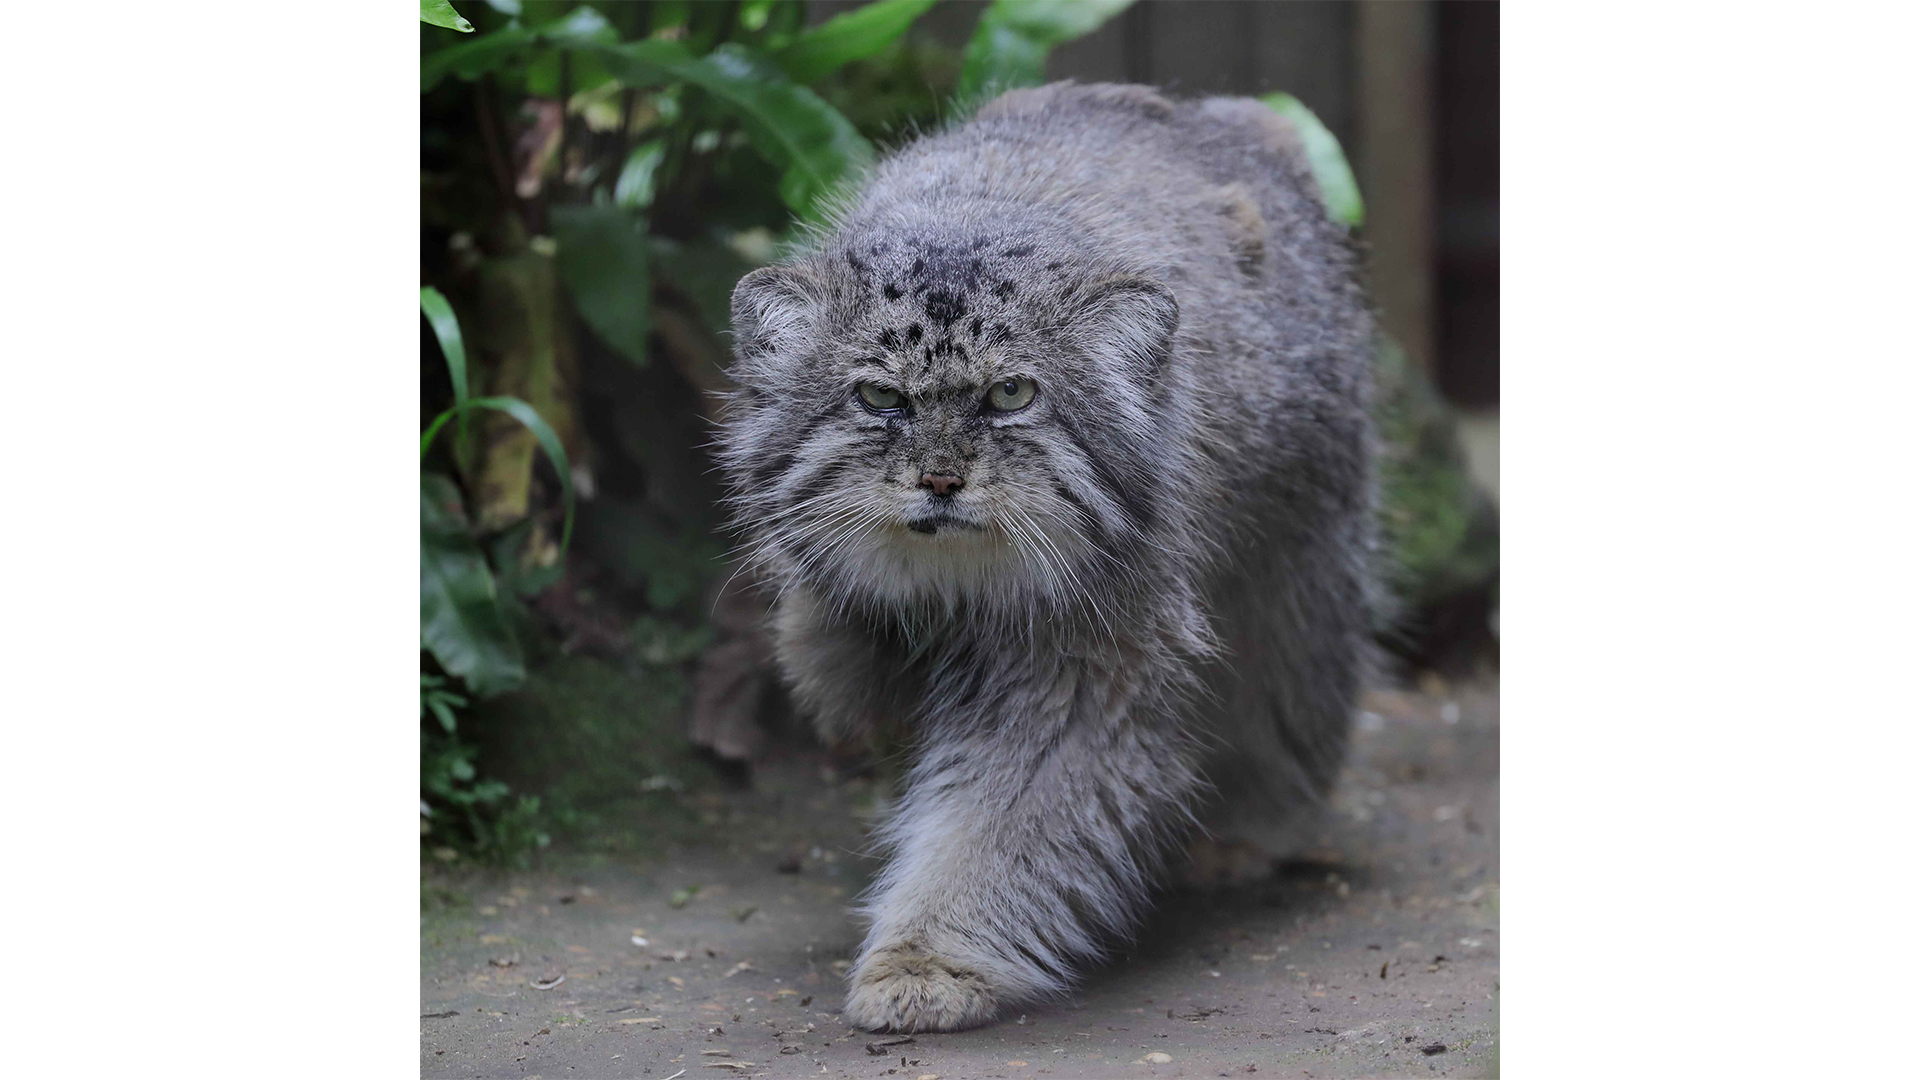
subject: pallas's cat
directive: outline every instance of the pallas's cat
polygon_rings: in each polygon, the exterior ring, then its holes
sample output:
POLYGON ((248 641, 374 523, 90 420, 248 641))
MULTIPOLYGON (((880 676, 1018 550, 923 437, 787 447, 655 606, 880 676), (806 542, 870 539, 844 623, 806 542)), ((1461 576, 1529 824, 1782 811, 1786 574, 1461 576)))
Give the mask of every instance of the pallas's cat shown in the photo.
POLYGON ((879 836, 889 860, 862 904, 871 927, 852 971, 845 1019, 872 1030, 937 1031, 981 1025, 1009 1005, 1058 993, 1135 925, 1171 853, 1197 831, 1225 839, 1300 815, 1325 793, 1339 765, 1369 645, 1375 590, 1369 379, 1372 327, 1345 231, 1327 217, 1294 129, 1256 101, 1220 98, 1176 103, 1143 86, 1058 84, 1004 94, 959 126, 913 143, 881 163, 801 255, 744 277, 733 296, 737 391, 723 425, 722 459, 753 569, 778 597, 771 616, 782 674, 826 738, 851 741, 888 731, 912 751, 901 793, 879 836))

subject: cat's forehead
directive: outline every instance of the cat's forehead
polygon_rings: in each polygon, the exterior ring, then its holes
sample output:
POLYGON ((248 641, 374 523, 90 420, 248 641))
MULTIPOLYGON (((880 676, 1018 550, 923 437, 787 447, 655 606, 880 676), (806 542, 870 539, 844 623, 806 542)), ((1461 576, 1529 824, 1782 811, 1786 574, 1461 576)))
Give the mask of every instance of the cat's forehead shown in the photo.
POLYGON ((836 253, 849 288, 843 293, 850 307, 849 329, 861 346, 912 389, 946 386, 978 386, 1000 374, 996 365, 1008 347, 1029 330, 1028 305, 1062 268, 1056 261, 1050 270, 1040 243, 1013 231, 987 231, 968 236, 879 234, 851 239, 836 253))

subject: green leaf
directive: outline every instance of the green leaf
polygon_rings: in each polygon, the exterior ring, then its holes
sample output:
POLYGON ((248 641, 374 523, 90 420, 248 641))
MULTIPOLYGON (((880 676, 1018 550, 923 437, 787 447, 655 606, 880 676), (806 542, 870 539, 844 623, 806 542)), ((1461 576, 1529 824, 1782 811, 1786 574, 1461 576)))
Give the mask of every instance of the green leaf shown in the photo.
POLYGON ((655 178, 658 168, 665 156, 665 140, 656 138, 636 146, 623 166, 614 188, 615 205, 629 209, 643 209, 651 205, 655 192, 655 178))
POLYGON ((1359 227, 1364 221, 1364 208, 1357 183, 1337 139, 1309 108, 1288 93, 1273 93, 1260 98, 1262 102, 1292 123, 1300 134, 1309 164, 1320 190, 1323 202, 1331 218, 1349 227, 1359 227))
POLYGON ((450 702, 438 697, 427 700, 426 704, 433 712, 445 732, 451 734, 455 732, 457 724, 450 702))
POLYGON ((529 428, 553 464, 562 485, 564 520, 560 545, 563 552, 570 542, 573 527, 575 498, 569 462, 563 446, 553 430, 529 404, 516 398, 495 396, 468 399, 443 412, 432 421, 420 440, 423 459, 434 438, 449 420, 472 409, 483 408, 505 412, 529 428))
POLYGON ((914 22, 938 0, 876 0, 871 3, 836 16, 802 34, 796 41, 774 53, 772 59, 788 76, 800 83, 811 83, 852 61, 874 55, 904 34, 914 22))
POLYGON ((536 27, 512 25, 427 55, 421 60, 421 88, 423 92, 431 89, 443 78, 451 74, 463 79, 473 80, 529 57, 536 47, 575 47, 596 42, 612 40, 617 34, 597 11, 583 6, 556 22, 536 27))
POLYGON ((1131 4, 1133 0, 996 0, 983 12, 965 51, 958 93, 961 102, 973 103, 1009 88, 1036 85, 1043 81, 1045 60, 1053 47, 1091 32, 1131 4))
POLYGON ((473 25, 455 11, 448 0, 420 0, 420 15, 421 21, 434 25, 451 29, 464 33, 470 33, 474 31, 473 25))
POLYGON ((872 163, 873 148, 841 113, 807 89, 792 82, 766 58, 736 44, 724 44, 705 57, 695 57, 676 42, 653 40, 618 45, 586 45, 623 82, 633 87, 674 80, 688 82, 707 92, 713 104, 737 118, 757 153, 783 170, 778 187, 783 201, 800 215, 817 220, 821 198, 845 178, 872 163))
POLYGON ((648 237, 645 222, 622 207, 607 205, 553 207, 551 216, 557 247, 557 268, 581 315, 602 341, 637 365, 646 364, 651 292, 648 237))
MULTIPOLYGON (((456 406, 468 399, 469 384, 463 337, 456 317, 444 295, 431 286, 421 289, 421 307, 437 339, 447 363, 454 392, 456 406)), ((470 449, 466 423, 463 417, 458 426, 455 437, 455 460, 464 462, 470 449)))
POLYGON ((526 673, 520 646, 500 605, 492 573, 467 528, 459 491, 448 478, 433 474, 421 474, 421 642, 447 672, 458 677, 476 694, 486 696, 515 688, 524 681, 526 673))
POLYGON ((691 301, 705 324, 716 331, 723 330, 729 325, 732 292, 741 277, 754 268, 729 245, 714 237, 703 237, 684 242, 656 236, 652 239, 656 278, 659 283, 684 295, 691 301))
POLYGON ((449 366, 456 402, 465 401, 468 396, 467 366, 463 339, 457 319, 444 295, 431 286, 421 289, 421 307, 437 339, 449 366))

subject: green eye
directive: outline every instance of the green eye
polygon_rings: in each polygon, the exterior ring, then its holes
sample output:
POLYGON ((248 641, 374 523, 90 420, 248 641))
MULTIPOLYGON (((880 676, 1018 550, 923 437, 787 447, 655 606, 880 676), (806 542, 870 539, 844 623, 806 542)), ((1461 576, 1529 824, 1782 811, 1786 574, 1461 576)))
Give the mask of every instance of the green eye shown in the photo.
POLYGON ((1025 408, 1034 398, 1036 391, 1035 383, 1031 379, 1023 378, 1011 378, 995 383, 988 392, 987 401, 991 408, 1003 412, 1012 412, 1025 408))
POLYGON ((900 410, 905 405, 905 398, 899 391, 874 384, 862 382, 858 385, 857 392, 861 400, 868 408, 877 412, 888 412, 900 410))

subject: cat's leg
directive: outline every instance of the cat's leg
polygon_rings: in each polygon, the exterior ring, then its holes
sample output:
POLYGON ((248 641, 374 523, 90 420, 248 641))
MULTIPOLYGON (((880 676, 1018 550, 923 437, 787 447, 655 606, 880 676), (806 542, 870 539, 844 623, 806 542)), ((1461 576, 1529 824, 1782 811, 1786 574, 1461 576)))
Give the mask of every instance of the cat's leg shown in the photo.
POLYGON ((1212 608, 1226 649, 1204 672, 1208 687, 1200 719, 1215 736, 1204 769, 1211 789, 1198 813, 1203 826, 1178 874, 1189 885, 1229 885, 1269 877, 1278 863, 1316 846, 1326 826, 1325 803, 1345 759, 1353 713, 1370 651, 1365 567, 1349 554, 1363 542, 1351 541, 1343 549, 1303 544, 1277 559, 1270 548, 1245 554, 1234 572, 1214 587, 1212 608))
POLYGON ((787 686, 802 713, 810 717, 818 737, 830 747, 872 746, 891 735, 890 726, 912 708, 918 689, 918 681, 899 672, 898 658, 888 654, 866 631, 832 618, 827 606, 803 587, 794 587, 782 598, 771 619, 775 655, 787 686))
POLYGON ((1141 702, 1118 687, 1069 678, 1068 685, 1030 696, 1038 707, 1022 716, 985 717, 931 731, 884 837, 894 854, 865 901, 871 928, 853 972, 844 1019, 868 1030, 939 1031, 963 1029, 987 1022, 1008 1003, 1060 994, 1083 964, 1099 955, 1110 937, 1130 931, 1147 898, 1168 843, 1179 837, 1198 781, 1188 747, 1172 732, 1167 709, 1143 721, 1141 702))

